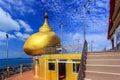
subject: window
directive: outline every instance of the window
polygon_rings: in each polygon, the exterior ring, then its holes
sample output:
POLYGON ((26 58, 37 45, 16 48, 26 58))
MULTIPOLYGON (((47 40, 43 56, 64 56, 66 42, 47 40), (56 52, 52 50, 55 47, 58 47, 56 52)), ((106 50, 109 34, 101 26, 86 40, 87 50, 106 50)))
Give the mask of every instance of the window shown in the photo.
POLYGON ((73 63, 73 71, 74 73, 78 73, 79 69, 79 67, 80 63, 73 63))
POLYGON ((55 63, 48 63, 48 66, 49 70, 55 70, 55 63))

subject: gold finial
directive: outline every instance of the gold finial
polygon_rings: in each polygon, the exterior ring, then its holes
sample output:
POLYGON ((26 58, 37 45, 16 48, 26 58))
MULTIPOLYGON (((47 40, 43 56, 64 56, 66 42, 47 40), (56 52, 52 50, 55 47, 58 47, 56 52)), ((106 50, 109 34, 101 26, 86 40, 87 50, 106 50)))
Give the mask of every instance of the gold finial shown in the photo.
POLYGON ((49 13, 45 12, 44 18, 48 18, 48 14, 49 13))
POLYGON ((43 25, 41 25, 43 26, 39 28, 39 31, 42 32, 47 32, 52 31, 52 30, 48 23, 48 13, 45 13, 44 18, 45 20, 43 25))

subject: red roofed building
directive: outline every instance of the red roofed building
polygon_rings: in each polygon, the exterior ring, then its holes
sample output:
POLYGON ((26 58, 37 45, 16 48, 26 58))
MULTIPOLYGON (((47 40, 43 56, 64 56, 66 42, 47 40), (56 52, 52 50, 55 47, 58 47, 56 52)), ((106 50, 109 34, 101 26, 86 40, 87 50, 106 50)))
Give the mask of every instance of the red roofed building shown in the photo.
POLYGON ((112 44, 112 49, 117 48, 115 49, 120 49, 120 0, 110 0, 110 10, 109 21, 108 34, 108 39, 111 40, 112 44))

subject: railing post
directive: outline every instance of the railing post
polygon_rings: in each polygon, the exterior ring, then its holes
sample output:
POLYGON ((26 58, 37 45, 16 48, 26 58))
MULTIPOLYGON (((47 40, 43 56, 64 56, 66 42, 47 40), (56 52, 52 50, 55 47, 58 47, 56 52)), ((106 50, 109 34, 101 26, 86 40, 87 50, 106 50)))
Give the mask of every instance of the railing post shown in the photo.
POLYGON ((9 73, 10 67, 8 65, 6 69, 7 73, 7 77, 9 77, 10 74, 9 73))
POLYGON ((4 75, 2 73, 1 78, 3 80, 4 80, 4 75))
POLYGON ((20 64, 20 74, 22 74, 23 70, 23 66, 24 65, 20 64))

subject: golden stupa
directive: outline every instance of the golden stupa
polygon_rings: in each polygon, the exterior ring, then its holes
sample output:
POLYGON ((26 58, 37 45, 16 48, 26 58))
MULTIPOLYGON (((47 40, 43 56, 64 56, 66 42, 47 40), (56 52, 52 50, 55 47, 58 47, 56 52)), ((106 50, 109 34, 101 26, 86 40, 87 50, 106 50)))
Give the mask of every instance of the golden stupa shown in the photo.
POLYGON ((42 24, 41 28, 39 28, 39 32, 38 32, 34 34, 33 34, 29 37, 28 38, 25 43, 23 47, 25 52, 29 55, 39 55, 44 54, 44 48, 49 47, 54 47, 60 44, 60 40, 59 37, 54 33, 56 32, 53 32, 48 23, 48 15, 46 12, 44 17, 45 19, 43 26, 42 24))

